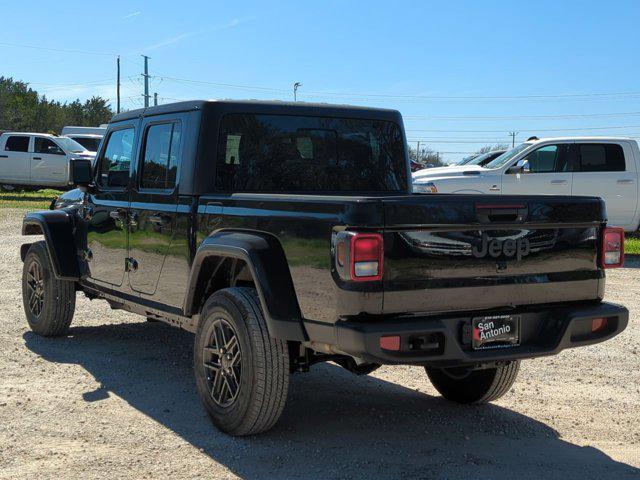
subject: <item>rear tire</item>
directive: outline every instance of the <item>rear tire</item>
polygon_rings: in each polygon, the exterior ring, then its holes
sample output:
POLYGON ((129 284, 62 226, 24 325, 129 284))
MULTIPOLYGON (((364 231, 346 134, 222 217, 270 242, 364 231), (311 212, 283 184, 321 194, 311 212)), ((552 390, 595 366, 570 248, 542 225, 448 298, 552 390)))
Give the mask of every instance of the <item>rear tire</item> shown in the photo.
POLYGON ((29 249, 24 261, 22 281, 22 293, 24 309, 29 326, 36 334, 44 336, 60 336, 67 332, 74 315, 76 295, 74 282, 56 279, 52 269, 50 259, 45 242, 40 241, 33 244, 29 249))
POLYGON ((442 369, 430 367, 424 367, 433 385, 445 399, 452 401, 465 404, 490 402, 501 397, 509 391, 515 381, 519 369, 520 361, 515 361, 493 368, 471 370, 460 367, 442 369))
POLYGON ((273 427, 281 415, 286 401, 289 378, 289 359, 287 342, 270 337, 255 289, 234 287, 218 291, 208 299, 204 306, 195 339, 194 356, 194 371, 199 395, 214 424, 221 430, 232 435, 251 435, 263 432, 273 427))

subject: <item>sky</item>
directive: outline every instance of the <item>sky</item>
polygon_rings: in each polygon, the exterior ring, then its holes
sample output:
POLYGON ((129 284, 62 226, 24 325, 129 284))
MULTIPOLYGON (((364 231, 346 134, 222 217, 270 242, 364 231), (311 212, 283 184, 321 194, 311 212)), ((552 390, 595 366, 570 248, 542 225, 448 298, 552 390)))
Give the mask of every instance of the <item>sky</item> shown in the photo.
POLYGON ((143 103, 143 54, 149 56, 150 93, 157 92, 160 103, 199 98, 274 99, 293 100, 293 82, 300 82, 297 100, 394 108, 403 114, 408 141, 415 147, 418 142, 442 153, 447 162, 457 160, 485 145, 511 144, 509 132, 516 131, 515 143, 530 136, 609 135, 640 137, 640 2, 636 1, 428 1, 234 1, 175 1, 37 2, 25 1, 3 7, 0 34, 0 75, 27 82, 49 98, 67 102, 99 95, 109 99, 115 110, 116 55, 121 55, 122 108, 139 108, 143 103))

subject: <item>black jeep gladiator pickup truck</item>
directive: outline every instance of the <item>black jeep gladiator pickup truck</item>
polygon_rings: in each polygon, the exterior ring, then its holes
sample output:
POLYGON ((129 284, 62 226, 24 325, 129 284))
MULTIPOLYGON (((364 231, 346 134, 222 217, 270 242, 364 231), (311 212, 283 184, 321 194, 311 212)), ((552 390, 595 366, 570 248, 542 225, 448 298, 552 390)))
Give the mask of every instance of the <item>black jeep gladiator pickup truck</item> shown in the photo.
POLYGON ((45 336, 65 334, 73 317, 76 292, 126 310, 195 332, 194 369, 198 392, 215 425, 233 435, 255 434, 273 427, 284 408, 290 373, 304 371, 317 362, 332 361, 357 374, 368 374, 382 364, 422 365, 437 390, 447 399, 464 403, 488 402, 505 394, 514 382, 521 359, 556 354, 563 349, 603 342, 627 327, 628 310, 603 301, 606 269, 623 263, 623 230, 606 226, 605 206, 599 198, 542 196, 419 195, 411 193, 410 169, 402 118, 397 111, 354 107, 271 102, 191 101, 126 112, 113 117, 94 163, 77 159, 70 168, 81 199, 55 210, 27 213, 23 226, 24 235, 44 235, 44 241, 22 245, 24 309, 32 331, 45 336))

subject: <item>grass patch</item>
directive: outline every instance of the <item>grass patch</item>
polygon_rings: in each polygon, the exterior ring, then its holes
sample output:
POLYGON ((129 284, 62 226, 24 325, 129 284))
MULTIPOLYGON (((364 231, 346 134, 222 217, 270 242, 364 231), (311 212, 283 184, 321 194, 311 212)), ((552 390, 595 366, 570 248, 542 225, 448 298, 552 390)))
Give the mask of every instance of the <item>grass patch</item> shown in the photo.
POLYGON ((43 189, 35 191, 0 191, 0 208, 18 208, 28 210, 37 210, 48 209, 52 200, 64 192, 54 189, 43 189))
POLYGON ((633 237, 625 237, 625 244, 624 248, 625 250, 625 254, 640 254, 640 238, 635 236, 633 237))

